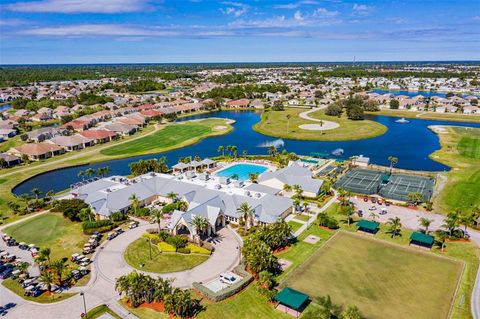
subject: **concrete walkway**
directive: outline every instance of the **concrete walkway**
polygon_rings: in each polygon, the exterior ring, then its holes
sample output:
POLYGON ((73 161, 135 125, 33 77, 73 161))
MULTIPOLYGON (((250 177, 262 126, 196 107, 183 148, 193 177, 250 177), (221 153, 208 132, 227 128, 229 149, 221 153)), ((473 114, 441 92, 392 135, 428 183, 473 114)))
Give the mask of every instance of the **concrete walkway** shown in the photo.
POLYGON ((294 236, 298 237, 298 236, 315 222, 317 217, 319 213, 323 212, 329 208, 333 203, 337 201, 337 194, 335 191, 334 195, 324 206, 319 209, 311 210, 314 212, 309 219, 307 223, 306 221, 294 234, 294 236))
MULTIPOLYGON (((124 252, 130 243, 139 238, 148 229, 156 226, 143 222, 139 227, 127 231, 115 239, 103 243, 92 257, 93 261, 90 281, 86 286, 72 288, 70 292, 84 292, 87 308, 90 309, 101 304, 106 304, 123 318, 136 318, 117 303, 119 296, 114 287, 116 278, 133 270, 123 259, 124 252)), ((174 279, 174 286, 185 288, 191 287, 193 282, 207 282, 217 277, 221 273, 230 270, 236 266, 239 261, 241 242, 234 232, 228 228, 223 228, 219 233, 218 237, 213 244, 215 251, 208 260, 191 270, 160 275, 156 274, 151 275, 174 279)), ((83 311, 83 302, 82 297, 78 295, 54 304, 41 304, 27 301, 11 292, 4 287, 0 285, 0 297, 3 303, 14 302, 18 305, 10 310, 5 318, 34 318, 40 315, 45 318, 67 319, 72 318, 79 318, 83 311)))
POLYGON ((299 117, 309 121, 318 122, 322 124, 303 124, 298 127, 305 130, 316 130, 320 131, 325 130, 329 130, 337 128, 340 126, 337 122, 330 121, 317 119, 311 117, 308 115, 324 108, 326 107, 317 107, 299 114, 299 117))

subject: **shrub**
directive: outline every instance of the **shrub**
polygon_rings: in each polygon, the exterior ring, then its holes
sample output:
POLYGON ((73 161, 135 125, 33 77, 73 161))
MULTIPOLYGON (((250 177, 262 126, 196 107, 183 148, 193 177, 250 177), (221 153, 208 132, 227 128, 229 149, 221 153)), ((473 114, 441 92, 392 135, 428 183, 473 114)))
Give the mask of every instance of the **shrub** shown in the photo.
POLYGON ((189 254, 191 253, 191 249, 187 247, 183 247, 185 248, 178 248, 177 251, 179 253, 185 254, 189 254))
POLYGON ((208 255, 211 254, 211 251, 203 247, 200 247, 196 245, 189 243, 187 246, 188 249, 193 253, 204 254, 208 255))
POLYGON ((157 245, 157 247, 161 250, 159 251, 166 252, 176 252, 176 251, 175 247, 165 242, 159 242, 157 245))
POLYGON ((123 221, 127 219, 127 215, 120 212, 115 212, 110 215, 110 219, 115 222, 123 221))
POLYGON ((166 242, 174 247, 178 251, 179 248, 185 248, 188 242, 187 238, 178 235, 176 236, 171 236, 166 239, 166 242))
POLYGON ((158 229, 156 228, 150 228, 145 231, 149 234, 158 234, 158 229))
POLYGON ((81 221, 78 215, 82 209, 90 207, 85 202, 79 199, 64 199, 56 202, 52 209, 52 212, 62 212, 64 216, 64 217, 68 218, 73 221, 81 221))
POLYGON ((333 229, 338 229, 339 227, 337 220, 334 218, 325 213, 320 213, 319 215, 318 213, 317 219, 319 226, 328 227, 326 228, 333 229))
POLYGON ((99 221, 87 221, 83 222, 82 227, 84 233, 87 234, 91 234, 96 231, 100 232, 104 232, 109 231, 115 227, 115 223, 114 225, 110 220, 101 220, 99 221))
POLYGON ((171 235, 166 231, 163 230, 159 232, 158 236, 162 241, 166 241, 168 237, 169 238, 171 235))

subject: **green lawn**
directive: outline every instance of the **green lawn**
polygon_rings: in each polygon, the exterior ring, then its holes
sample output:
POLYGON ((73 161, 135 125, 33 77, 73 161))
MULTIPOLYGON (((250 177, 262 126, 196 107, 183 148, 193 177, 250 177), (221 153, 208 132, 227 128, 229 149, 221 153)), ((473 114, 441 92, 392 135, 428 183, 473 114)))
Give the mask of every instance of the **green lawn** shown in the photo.
POLYGON ((295 213, 294 218, 298 220, 305 221, 305 222, 310 219, 310 216, 302 214, 296 214, 295 213))
POLYGON ((150 259, 149 242, 144 238, 140 238, 129 245, 125 253, 125 259, 128 264, 133 267, 144 271, 158 273, 164 273, 181 271, 193 268, 207 260, 210 257, 207 255, 193 254, 161 253, 159 249, 155 245, 151 245, 152 259, 150 259), (145 265, 142 268, 141 265, 145 265))
POLYGON ((432 159, 452 167, 450 171, 444 174, 448 179, 445 186, 439 194, 434 197, 434 207, 437 212, 447 213, 456 209, 469 209, 476 205, 480 205, 480 171, 480 128, 452 127, 445 127, 447 133, 439 134, 440 141, 442 148, 430 155, 432 159))
POLYGON ((6 228, 4 232, 16 239, 19 242, 24 242, 28 244, 32 243, 42 248, 51 248, 51 259, 56 259, 64 257, 69 257, 72 253, 81 251, 85 242, 88 240, 88 236, 83 234, 81 223, 72 222, 58 213, 45 213, 33 218, 6 228))
POLYGON ((34 301, 40 303, 52 303, 61 301, 69 298, 77 294, 75 293, 57 293, 48 295, 47 293, 43 293, 43 294, 37 297, 28 296, 24 296, 24 288, 15 280, 10 278, 3 281, 2 285, 23 298, 30 301, 34 301))
POLYGON ((387 127, 377 122, 369 120, 365 120, 355 121, 347 119, 345 115, 339 118, 325 115, 323 109, 309 114, 313 118, 331 121, 339 123, 340 127, 335 129, 322 131, 312 131, 300 129, 298 125, 319 123, 300 118, 299 114, 307 110, 304 109, 286 109, 283 111, 270 111, 263 113, 261 121, 253 126, 253 129, 260 133, 271 136, 285 138, 304 140, 323 140, 327 141, 340 140, 355 140, 369 138, 384 134, 387 130, 387 127), (286 119, 288 114, 291 120, 286 119))
POLYGON ((87 318, 90 319, 95 319, 99 317, 104 314, 108 314, 115 318, 116 319, 121 319, 121 317, 113 311, 106 305, 100 305, 98 306, 93 308, 87 312, 87 318))
POLYGON ((288 286, 308 294, 312 297, 317 297, 330 295, 335 303, 347 305, 352 303, 358 306, 362 313, 368 318, 377 318, 394 317, 401 313, 401 318, 446 318, 453 298, 458 280, 462 272, 462 263, 443 258, 411 248, 403 247, 370 238, 366 236, 353 234, 345 232, 339 232, 295 271, 282 282, 282 286, 288 286))
POLYGON ((292 220, 287 223, 291 226, 292 232, 293 233, 295 233, 302 225, 303 227, 303 224, 292 220))
POLYGON ((230 126, 226 124, 224 119, 207 119, 205 120, 173 124, 169 125, 158 131, 152 134, 136 140, 107 148, 101 151, 102 155, 115 156, 123 154, 134 155, 161 152, 170 149, 182 147, 187 144, 191 144, 200 140, 208 136, 223 134, 230 130, 230 126))

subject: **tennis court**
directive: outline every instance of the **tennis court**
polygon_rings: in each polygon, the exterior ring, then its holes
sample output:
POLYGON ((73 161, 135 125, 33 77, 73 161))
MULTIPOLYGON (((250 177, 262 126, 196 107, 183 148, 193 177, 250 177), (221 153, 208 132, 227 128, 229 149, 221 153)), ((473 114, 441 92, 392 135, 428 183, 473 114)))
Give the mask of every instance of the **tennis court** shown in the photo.
POLYGON ((382 174, 381 172, 363 169, 355 169, 349 171, 343 176, 335 183, 335 188, 342 188, 351 192, 366 194, 374 194, 378 193, 382 174))
POLYGON ((422 201, 429 201, 433 193, 434 181, 432 178, 421 176, 415 176, 396 174, 392 174, 389 179, 387 184, 381 187, 379 194, 387 198, 408 201, 408 194, 414 193, 418 193, 422 194, 422 201))
POLYGON ((435 180, 429 177, 398 174, 389 175, 379 171, 364 169, 352 169, 340 178, 334 185, 335 188, 342 188, 350 192, 369 195, 378 194, 386 198, 391 199, 405 201, 409 200, 408 195, 412 193, 418 193, 422 194, 422 200, 427 201, 432 197, 435 180))

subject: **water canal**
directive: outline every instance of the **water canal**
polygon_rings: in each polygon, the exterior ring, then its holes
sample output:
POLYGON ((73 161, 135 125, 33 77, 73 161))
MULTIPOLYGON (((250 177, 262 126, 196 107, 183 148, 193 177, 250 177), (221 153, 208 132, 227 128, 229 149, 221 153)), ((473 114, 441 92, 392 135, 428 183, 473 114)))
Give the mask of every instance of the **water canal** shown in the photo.
MULTIPOLYGON (((387 158, 392 155, 399 158, 397 167, 407 169, 430 171, 438 171, 449 170, 447 166, 431 160, 427 155, 440 148, 438 136, 427 128, 431 125, 447 125, 480 127, 480 123, 469 123, 411 119, 409 124, 401 124, 394 122, 399 118, 386 116, 369 116, 369 119, 374 120, 387 126, 389 130, 383 135, 369 139, 350 141, 304 141, 284 139, 284 146, 288 151, 307 155, 313 152, 325 152, 329 153, 338 148, 344 149, 343 155, 332 158, 346 159, 355 155, 363 155, 371 158, 372 163, 382 165, 389 165, 387 158)), ((104 166, 109 166, 111 175, 128 175, 130 172, 128 164, 139 160, 165 156, 169 166, 176 164, 180 157, 190 156, 211 157, 218 155, 217 151, 218 145, 237 145, 239 155, 244 149, 250 154, 267 154, 266 148, 260 146, 267 142, 276 140, 276 138, 263 135, 254 131, 251 126, 260 120, 260 115, 252 111, 241 112, 229 111, 221 111, 221 112, 199 115, 181 119, 182 121, 210 117, 221 117, 235 119, 234 129, 229 135, 207 138, 196 144, 179 149, 163 153, 138 156, 51 171, 38 175, 16 186, 12 191, 17 195, 30 192, 32 188, 38 188, 44 192, 51 190, 60 191, 69 188, 71 184, 79 181, 78 172, 89 167, 94 169, 104 166)))

